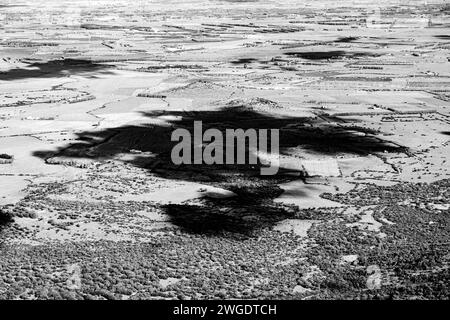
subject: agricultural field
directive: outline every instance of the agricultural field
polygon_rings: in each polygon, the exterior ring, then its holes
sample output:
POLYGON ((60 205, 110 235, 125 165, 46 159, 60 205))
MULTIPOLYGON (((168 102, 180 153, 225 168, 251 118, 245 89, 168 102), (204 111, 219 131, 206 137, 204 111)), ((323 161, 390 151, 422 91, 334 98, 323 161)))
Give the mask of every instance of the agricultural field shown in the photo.
POLYGON ((128 0, 16 1, 0 0, 0 299, 449 299, 450 289, 450 4, 440 0, 329 1, 235 0, 128 0), (223 164, 174 164, 170 155, 176 142, 171 140, 172 131, 181 128, 193 134, 195 121, 201 121, 204 129, 279 129, 278 173, 267 177, 260 174, 261 165, 223 164))

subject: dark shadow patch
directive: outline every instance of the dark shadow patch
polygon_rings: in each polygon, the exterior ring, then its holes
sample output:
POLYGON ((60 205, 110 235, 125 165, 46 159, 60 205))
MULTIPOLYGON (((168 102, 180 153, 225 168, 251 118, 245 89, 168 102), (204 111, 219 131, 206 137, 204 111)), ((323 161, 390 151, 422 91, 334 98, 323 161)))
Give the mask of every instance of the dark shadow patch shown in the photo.
MULTIPOLYGON (((278 117, 254 111, 241 106, 235 106, 213 111, 157 111, 144 113, 145 117, 154 118, 165 116, 179 120, 169 121, 174 127, 156 126, 158 125, 126 126, 98 131, 86 131, 78 134, 78 142, 56 152, 66 156, 75 157, 88 157, 109 158, 121 153, 126 153, 133 149, 158 155, 158 159, 170 166, 170 151, 178 142, 171 141, 171 133, 176 128, 185 128, 193 135, 193 121, 201 121, 203 131, 212 128, 218 129, 225 135, 225 129, 280 129, 280 148, 281 154, 289 148, 301 146, 302 148, 323 154, 331 154, 348 153, 364 155, 375 152, 394 151, 400 151, 399 147, 374 137, 377 131, 359 126, 348 126, 329 123, 330 120, 338 122, 339 118, 328 117, 324 119, 304 117, 278 117), (85 154, 89 148, 89 155, 85 154)), ((193 165, 189 167, 208 170, 213 166, 193 165)), ((223 169, 227 170, 236 166, 222 165, 223 169)), ((174 167, 186 169, 182 165, 174 167)))
MULTIPOLYGON (((97 72, 111 67, 111 65, 95 63, 89 60, 75 59, 62 59, 58 60, 52 60, 45 62, 35 62, 28 65, 28 67, 34 69, 29 69, 17 68, 2 72, 0 72, 0 80, 9 81, 41 77, 45 78, 50 77, 59 77, 68 75, 79 74, 85 72, 90 72, 94 71, 97 72)), ((107 73, 107 71, 103 71, 103 73, 107 73)))
POLYGON ((231 236, 249 237, 253 236, 263 229, 268 228, 280 221, 294 216, 294 210, 290 210, 287 206, 270 201, 284 192, 278 185, 266 185, 255 178, 247 181, 242 185, 230 185, 228 189, 236 193, 236 197, 221 199, 211 199, 207 198, 203 199, 199 205, 167 205, 163 207, 165 211, 171 218, 171 222, 189 233, 198 233, 210 236, 231 236))
POLYGON ((12 155, 6 154, 2 153, 4 154, 0 154, 0 164, 8 164, 13 162, 14 158, 12 155))
POLYGON ((292 57, 300 58, 310 60, 331 60, 345 58, 373 57, 378 56, 379 55, 370 53, 362 52, 348 52, 341 50, 337 50, 333 51, 322 51, 300 52, 287 52, 283 54, 292 57))
POLYGON ((341 37, 334 41, 334 42, 339 43, 347 43, 355 41, 359 39, 359 37, 355 37, 349 36, 351 37, 341 37))
POLYGON ((230 61, 230 63, 235 65, 246 64, 251 63, 257 61, 257 59, 251 58, 241 58, 239 59, 230 61))
POLYGON ((260 0, 219 0, 223 2, 238 3, 254 2, 258 2, 260 0))
POLYGON ((435 35, 436 38, 444 40, 450 40, 450 36, 448 35, 435 35))
POLYGON ((442 134, 446 135, 450 135, 450 131, 441 131, 442 134))
POLYGON ((0 8, 10 8, 21 7, 25 7, 28 5, 22 4, 0 4, 0 8))
MULTIPOLYGON (((226 164, 222 165, 190 164, 174 165, 171 159, 171 149, 179 142, 171 140, 171 133, 177 128, 183 128, 190 132, 193 138, 194 121, 202 121, 203 132, 209 128, 219 129, 225 138, 225 129, 280 129, 280 154, 288 156, 293 148, 306 149, 318 154, 338 155, 347 153, 365 155, 375 152, 400 152, 404 149, 375 137, 375 131, 366 128, 332 124, 328 119, 300 117, 284 117, 258 112, 244 106, 234 106, 212 111, 156 111, 143 114, 149 118, 178 119, 168 121, 171 126, 164 126, 152 124, 137 126, 126 126, 97 131, 87 131, 78 133, 78 142, 52 153, 56 155, 72 158, 88 158, 100 160, 115 159, 149 170, 155 175, 169 179, 197 182, 229 190, 235 193, 235 197, 224 199, 204 199, 202 204, 167 205, 163 207, 174 224, 189 232, 202 233, 208 235, 224 235, 232 233, 249 236, 262 229, 266 228, 283 219, 296 216, 289 206, 276 204, 273 200, 283 192, 278 185, 285 182, 301 179, 305 176, 300 167, 295 174, 292 169, 281 168, 275 176, 260 176, 261 163, 253 165, 226 164), (133 155, 133 157, 120 158, 124 154, 133 155)), ((33 155, 44 158, 49 158, 48 151, 38 151, 33 155)))

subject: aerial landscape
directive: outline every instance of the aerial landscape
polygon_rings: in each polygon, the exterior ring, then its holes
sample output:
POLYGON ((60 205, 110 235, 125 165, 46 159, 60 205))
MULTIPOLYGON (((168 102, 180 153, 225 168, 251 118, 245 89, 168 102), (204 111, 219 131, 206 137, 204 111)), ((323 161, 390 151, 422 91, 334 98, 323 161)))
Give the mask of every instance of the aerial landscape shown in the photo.
MULTIPOLYGON (((0 0, 0 299, 336 299, 446 299, 450 298, 450 6, 445 0, 384 0, 380 1, 278 0, 120 0, 24 1, 0 0), (278 130, 280 147, 276 154, 257 153, 258 163, 173 163, 173 131, 180 128, 195 136, 196 123, 223 134, 229 129, 278 130), (276 155, 276 174, 262 176, 260 168, 276 155)), ((192 139, 192 148, 208 148, 205 140, 192 139)), ((222 140, 220 144, 228 151, 229 141, 222 140)))

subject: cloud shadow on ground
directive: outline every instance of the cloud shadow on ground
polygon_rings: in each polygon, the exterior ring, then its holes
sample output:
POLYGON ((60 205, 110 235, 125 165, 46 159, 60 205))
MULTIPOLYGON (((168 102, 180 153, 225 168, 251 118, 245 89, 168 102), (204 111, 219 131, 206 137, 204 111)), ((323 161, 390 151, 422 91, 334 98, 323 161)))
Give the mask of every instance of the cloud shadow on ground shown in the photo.
POLYGON ((151 123, 144 125, 133 125, 78 133, 78 142, 55 151, 37 151, 34 155, 45 159, 55 155, 73 158, 87 158, 99 160, 116 159, 150 170, 153 174, 169 179, 196 182, 226 189, 235 192, 235 197, 224 199, 204 198, 200 204, 165 205, 163 208, 174 224, 189 232, 200 233, 208 235, 224 235, 231 234, 250 235, 279 221, 293 215, 293 211, 283 205, 272 202, 284 191, 277 185, 281 183, 304 178, 305 173, 300 170, 292 175, 292 170, 288 171, 283 168, 274 176, 260 176, 260 165, 224 165, 188 164, 176 165, 172 163, 170 155, 173 146, 179 142, 171 142, 171 133, 176 128, 186 128, 193 136, 193 121, 202 121, 204 131, 209 128, 215 128, 223 132, 227 129, 280 129, 280 155, 291 156, 291 149, 300 148, 319 155, 329 155, 350 154, 365 155, 375 152, 403 152, 403 148, 375 137, 375 131, 351 125, 331 123, 321 118, 295 117, 278 116, 253 110, 241 105, 210 111, 169 111, 163 110, 144 113, 151 123), (131 153, 133 157, 121 158, 121 155, 131 153), (163 124, 154 120, 165 120, 163 124))
POLYGON ((296 58, 301 58, 309 60, 333 60, 337 59, 348 58, 353 59, 363 57, 375 57, 380 55, 372 53, 364 52, 349 52, 341 50, 335 50, 333 51, 315 51, 293 52, 285 52, 284 54, 291 57, 296 58))
POLYGON ((6 71, 0 72, 0 80, 6 81, 19 80, 33 78, 44 78, 59 77, 78 74, 95 71, 97 73, 110 73, 106 69, 112 67, 109 65, 96 63, 89 60, 77 59, 59 59, 57 60, 52 60, 45 62, 35 62, 28 65, 27 68, 17 68, 6 71))

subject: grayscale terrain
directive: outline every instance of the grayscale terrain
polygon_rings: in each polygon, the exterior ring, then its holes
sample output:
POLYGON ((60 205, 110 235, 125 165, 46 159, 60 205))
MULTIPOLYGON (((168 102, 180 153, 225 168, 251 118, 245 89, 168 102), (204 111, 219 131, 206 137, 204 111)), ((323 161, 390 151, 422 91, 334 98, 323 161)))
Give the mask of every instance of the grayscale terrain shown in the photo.
POLYGON ((450 291, 450 168, 450 7, 447 1, 380 1, 188 0, 142 1, 123 0, 19 1, 1 0, 0 5, 0 299, 448 299, 450 291), (178 127, 192 131, 193 121, 202 121, 204 128, 280 129, 280 168, 275 176, 261 176, 257 165, 174 165, 171 160, 171 132, 178 127))

